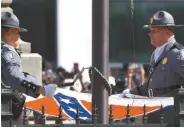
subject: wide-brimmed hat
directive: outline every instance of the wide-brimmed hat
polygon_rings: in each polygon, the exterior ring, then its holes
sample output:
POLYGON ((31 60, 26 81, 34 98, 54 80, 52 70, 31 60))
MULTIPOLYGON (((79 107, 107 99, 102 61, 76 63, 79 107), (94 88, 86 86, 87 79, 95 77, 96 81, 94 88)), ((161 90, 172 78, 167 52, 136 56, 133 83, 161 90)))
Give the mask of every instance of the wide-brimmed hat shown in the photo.
POLYGON ((143 28, 160 27, 179 27, 184 26, 184 25, 176 25, 173 17, 171 14, 165 11, 159 11, 155 13, 150 19, 150 24, 148 25, 144 25, 143 28))
POLYGON ((23 28, 20 28, 19 24, 19 20, 16 16, 16 15, 11 12, 1 12, 1 27, 16 28, 20 31, 18 32, 27 32, 27 29, 23 28))

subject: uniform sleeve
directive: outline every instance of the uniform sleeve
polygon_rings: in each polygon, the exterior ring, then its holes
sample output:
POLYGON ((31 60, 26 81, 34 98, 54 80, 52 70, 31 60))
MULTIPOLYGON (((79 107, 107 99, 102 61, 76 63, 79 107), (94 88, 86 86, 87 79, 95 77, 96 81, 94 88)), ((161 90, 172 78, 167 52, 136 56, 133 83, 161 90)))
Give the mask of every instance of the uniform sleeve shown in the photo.
POLYGON ((148 91, 147 86, 147 81, 141 85, 134 87, 130 89, 130 93, 136 95, 147 96, 147 89, 148 91))
MULTIPOLYGON (((18 92, 26 93, 26 87, 21 85, 24 83, 23 82, 31 83, 35 85, 37 85, 36 79, 33 77, 29 75, 25 76, 21 69, 20 64, 20 57, 15 53, 13 52, 15 51, 9 51, 4 53, 3 52, 1 59, 2 57, 2 66, 3 64, 2 71, 3 75, 7 78, 7 84, 12 87, 11 88, 20 91, 18 92)), ((36 92, 30 89, 28 91, 28 95, 35 97, 37 97, 36 92)))
POLYGON ((176 73, 178 73, 184 80, 184 49, 182 49, 181 51, 180 49, 180 53, 179 51, 175 57, 174 56, 174 61, 171 62, 173 62, 172 67, 176 73))

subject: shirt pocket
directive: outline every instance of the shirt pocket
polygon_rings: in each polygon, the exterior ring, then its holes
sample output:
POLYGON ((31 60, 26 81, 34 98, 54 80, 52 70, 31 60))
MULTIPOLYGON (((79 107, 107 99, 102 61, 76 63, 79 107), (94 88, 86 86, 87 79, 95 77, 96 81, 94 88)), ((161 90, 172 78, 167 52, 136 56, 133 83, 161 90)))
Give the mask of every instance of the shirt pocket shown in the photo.
POLYGON ((163 86, 165 86, 167 82, 168 83, 170 80, 170 66, 167 64, 163 65, 160 67, 160 73, 162 76, 163 82, 163 86))

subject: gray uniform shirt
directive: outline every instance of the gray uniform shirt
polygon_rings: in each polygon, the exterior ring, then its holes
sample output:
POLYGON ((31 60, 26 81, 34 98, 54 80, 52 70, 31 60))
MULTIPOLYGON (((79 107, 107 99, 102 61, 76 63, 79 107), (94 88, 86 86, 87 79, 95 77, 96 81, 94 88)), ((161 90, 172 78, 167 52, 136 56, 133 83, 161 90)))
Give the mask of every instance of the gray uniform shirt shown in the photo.
MULTIPOLYGON (((151 89, 162 88, 169 87, 173 86, 180 85, 184 84, 184 49, 180 49, 176 47, 172 47, 175 45, 176 41, 177 40, 173 39, 169 41, 165 47, 164 51, 162 53, 159 57, 155 63, 154 58, 152 54, 150 61, 150 65, 152 70, 152 75, 150 76, 150 80, 145 82, 144 84, 139 86, 139 89, 142 95, 146 96, 148 94, 148 90, 151 89)), ((167 92, 169 93, 161 94, 157 94, 157 93, 153 91, 153 96, 172 96, 172 91, 167 92)), ((140 94, 137 87, 130 89, 130 93, 138 95, 140 95, 140 94)))
MULTIPOLYGON (((29 75, 25 75, 22 71, 21 66, 21 59, 19 55, 15 49, 15 48, 9 45, 2 41, 1 42, 1 78, 2 82, 7 86, 8 89, 8 85, 11 88, 16 90, 22 93, 24 93, 26 92, 26 88, 23 86, 21 86, 21 85, 24 80, 28 82, 30 82, 34 84, 40 86, 37 83, 37 82, 36 78, 28 74, 29 75)), ((28 92, 28 95, 35 97, 37 96, 35 92, 30 89, 28 92)))

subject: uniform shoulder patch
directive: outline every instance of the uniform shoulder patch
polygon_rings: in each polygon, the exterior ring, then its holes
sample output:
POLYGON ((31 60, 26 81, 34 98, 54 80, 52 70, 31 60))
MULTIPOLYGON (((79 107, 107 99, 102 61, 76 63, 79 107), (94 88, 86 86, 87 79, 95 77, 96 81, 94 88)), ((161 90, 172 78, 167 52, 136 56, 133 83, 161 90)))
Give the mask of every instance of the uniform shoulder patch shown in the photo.
POLYGON ((184 49, 184 46, 178 43, 175 43, 175 47, 180 50, 183 49, 184 49))
POLYGON ((15 63, 19 65, 20 65, 20 59, 18 55, 13 51, 6 51, 8 52, 4 52, 1 56, 3 57, 1 58, 5 58, 1 61, 4 61, 5 64, 10 63, 15 63))
POLYGON ((14 57, 12 56, 14 56, 12 52, 8 51, 10 52, 5 52, 4 55, 1 56, 5 59, 6 63, 7 62, 13 61, 14 59, 14 57))

